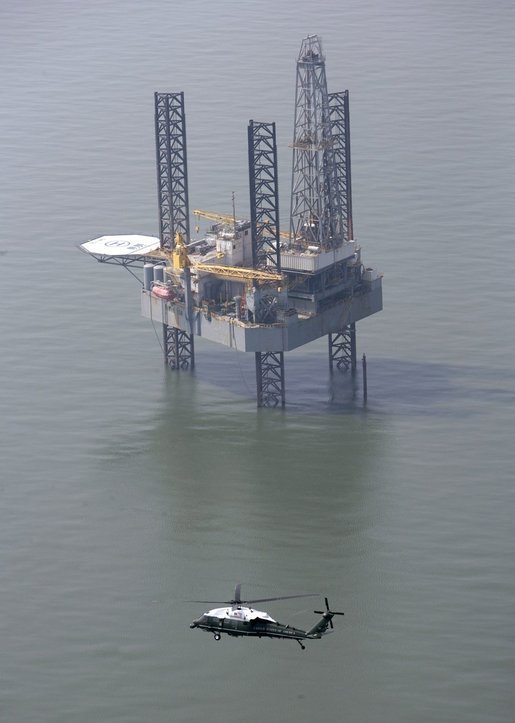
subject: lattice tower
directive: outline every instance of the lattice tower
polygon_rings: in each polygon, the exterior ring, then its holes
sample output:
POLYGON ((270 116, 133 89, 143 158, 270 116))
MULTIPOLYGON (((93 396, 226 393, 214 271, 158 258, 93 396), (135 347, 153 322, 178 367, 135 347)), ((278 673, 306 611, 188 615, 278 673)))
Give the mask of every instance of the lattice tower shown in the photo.
POLYGON ((337 158, 335 152, 325 68, 325 60, 320 39, 315 35, 303 39, 297 62, 294 137, 293 146, 290 244, 315 247, 326 250, 339 246, 344 239, 345 230, 338 180, 337 158))

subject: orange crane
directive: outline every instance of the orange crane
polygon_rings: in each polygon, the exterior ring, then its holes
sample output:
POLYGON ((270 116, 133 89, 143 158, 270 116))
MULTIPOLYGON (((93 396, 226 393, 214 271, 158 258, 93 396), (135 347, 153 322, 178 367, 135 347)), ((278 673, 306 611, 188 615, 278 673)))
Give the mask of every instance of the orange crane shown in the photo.
POLYGON ((255 282, 283 282, 284 278, 282 274, 275 272, 256 269, 245 267, 227 266, 198 262, 193 262, 189 259, 182 234, 177 233, 175 239, 175 247, 171 252, 163 249, 156 250, 146 255, 153 258, 165 259, 171 262, 171 265, 174 270, 179 270, 186 267, 190 267, 196 270, 206 272, 218 277, 235 279, 240 281, 255 282))

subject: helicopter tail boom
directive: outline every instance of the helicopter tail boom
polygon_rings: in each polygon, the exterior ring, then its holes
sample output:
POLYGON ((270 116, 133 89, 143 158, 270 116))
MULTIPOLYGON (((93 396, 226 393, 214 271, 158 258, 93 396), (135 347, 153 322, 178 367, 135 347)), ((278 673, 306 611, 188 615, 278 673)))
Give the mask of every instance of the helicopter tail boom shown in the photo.
POLYGON ((319 638, 327 632, 328 627, 333 628, 332 618, 336 615, 344 615, 344 613, 330 610, 328 600, 329 599, 325 598, 326 611, 313 611, 317 614, 321 614, 322 618, 310 629, 306 633, 306 638, 319 638))

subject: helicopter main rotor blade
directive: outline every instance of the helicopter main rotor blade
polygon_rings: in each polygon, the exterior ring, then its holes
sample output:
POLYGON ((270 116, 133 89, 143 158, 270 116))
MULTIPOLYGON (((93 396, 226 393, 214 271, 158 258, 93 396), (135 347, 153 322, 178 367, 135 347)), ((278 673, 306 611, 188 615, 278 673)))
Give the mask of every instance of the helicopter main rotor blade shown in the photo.
POLYGON ((232 600, 217 601, 211 600, 191 600, 185 601, 190 603, 209 604, 216 604, 237 606, 265 602, 290 599, 318 596, 319 593, 300 594, 294 595, 271 597, 247 600, 241 600, 241 583, 239 583, 235 586, 234 597, 232 600))
POLYGON ((250 603, 258 603, 272 601, 299 598, 307 597, 318 596, 318 593, 313 593, 311 594, 305 594, 284 596, 272 597, 256 599, 241 601, 245 603, 245 604, 250 603))
POLYGON ((236 599, 220 601, 208 600, 186 600, 185 602, 189 603, 212 604, 220 604, 227 605, 242 604, 244 605, 252 603, 257 603, 280 600, 318 596, 318 594, 315 593, 311 594, 306 594, 286 596, 273 597, 257 599, 247 600, 236 599))

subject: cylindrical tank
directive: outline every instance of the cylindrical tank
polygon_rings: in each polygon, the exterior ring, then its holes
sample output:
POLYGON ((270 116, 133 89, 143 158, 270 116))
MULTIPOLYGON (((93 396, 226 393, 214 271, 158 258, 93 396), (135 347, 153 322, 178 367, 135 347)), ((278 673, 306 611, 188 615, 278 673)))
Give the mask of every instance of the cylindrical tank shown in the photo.
POLYGON ((241 305, 242 297, 238 295, 233 297, 234 299, 235 305, 236 317, 239 321, 241 318, 241 305))
POLYGON ((158 264, 153 267, 153 280, 156 281, 164 282, 164 267, 162 264, 158 264))
POLYGON ((143 267, 143 286, 146 291, 150 291, 152 283, 154 276, 154 265, 150 263, 145 263, 143 267))

